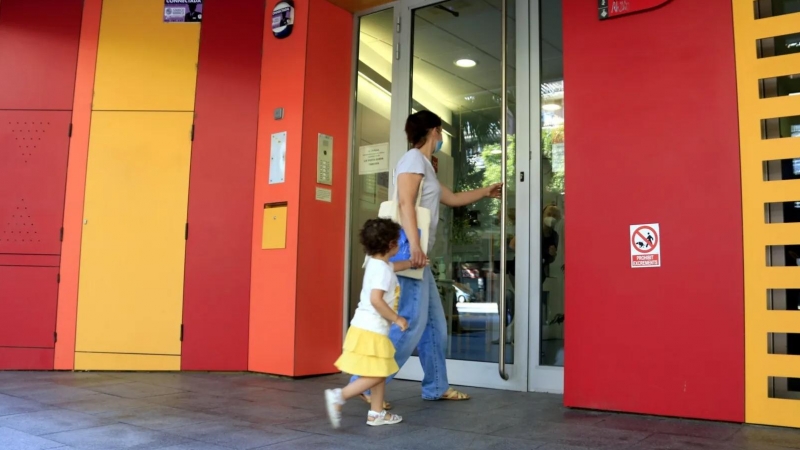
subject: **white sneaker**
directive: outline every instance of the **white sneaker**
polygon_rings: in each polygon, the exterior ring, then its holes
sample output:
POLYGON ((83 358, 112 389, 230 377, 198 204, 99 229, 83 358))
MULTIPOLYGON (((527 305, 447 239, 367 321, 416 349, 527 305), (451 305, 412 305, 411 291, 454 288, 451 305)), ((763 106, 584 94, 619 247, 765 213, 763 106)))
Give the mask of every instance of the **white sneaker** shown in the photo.
POLYGON ((341 424, 341 407, 344 403, 341 393, 341 389, 330 389, 325 391, 325 397, 328 416, 331 424, 334 429, 340 428, 341 424))
POLYGON ((387 413, 385 410, 379 413, 373 411, 369 411, 367 425, 372 426, 393 425, 402 422, 403 418, 399 415, 387 413))

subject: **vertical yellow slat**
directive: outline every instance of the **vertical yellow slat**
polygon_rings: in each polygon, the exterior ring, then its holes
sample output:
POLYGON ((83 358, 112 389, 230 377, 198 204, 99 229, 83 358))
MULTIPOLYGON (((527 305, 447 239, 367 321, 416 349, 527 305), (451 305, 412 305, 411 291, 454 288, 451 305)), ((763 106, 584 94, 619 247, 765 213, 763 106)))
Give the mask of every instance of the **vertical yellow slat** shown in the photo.
POLYGON ((146 354, 180 356, 180 331, 183 297, 183 280, 189 170, 191 148, 190 133, 193 113, 94 112, 92 121, 81 264, 77 343, 77 352, 146 354))
POLYGON ((793 235, 799 228, 795 225, 765 225, 764 204, 768 202, 800 200, 800 185, 796 182, 763 181, 763 161, 800 157, 800 140, 796 143, 783 139, 762 141, 760 119, 800 114, 800 102, 793 98, 759 99, 759 79, 800 73, 800 54, 761 59, 757 58, 756 43, 758 39, 800 31, 800 13, 772 18, 756 20, 752 0, 733 0, 740 129, 744 237, 746 401, 746 421, 759 424, 800 427, 800 401, 769 398, 768 381, 769 376, 800 377, 800 357, 768 354, 768 333, 800 332, 800 316, 796 319, 785 312, 767 311, 767 289, 800 288, 800 273, 794 267, 766 267, 766 245, 800 244, 800 235, 793 235))
POLYGON ((163 23, 164 0, 104 0, 103 7, 93 105, 93 110, 142 111, 193 111, 194 104, 200 33, 200 23, 163 23))
POLYGON ((199 47, 200 23, 163 23, 164 0, 103 0, 88 161, 78 309, 75 368, 81 370, 178 370, 180 366, 185 241, 184 234, 187 211, 191 139, 199 47))

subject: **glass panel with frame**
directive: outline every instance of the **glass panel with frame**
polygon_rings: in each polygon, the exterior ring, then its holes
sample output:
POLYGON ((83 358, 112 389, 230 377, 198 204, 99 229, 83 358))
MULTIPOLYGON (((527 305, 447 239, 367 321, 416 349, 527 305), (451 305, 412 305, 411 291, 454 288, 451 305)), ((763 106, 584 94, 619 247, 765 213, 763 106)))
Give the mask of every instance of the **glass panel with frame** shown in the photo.
POLYGON ((356 99, 354 113, 353 155, 351 172, 350 213, 350 242, 348 306, 349 318, 353 315, 357 306, 364 272, 363 265, 365 254, 359 242, 358 235, 363 224, 369 219, 377 217, 381 202, 388 200, 389 178, 389 149, 391 117, 392 63, 394 29, 393 24, 394 9, 390 8, 359 17, 358 30, 358 57, 356 75, 356 99))
POLYGON ((562 0, 540 0, 540 17, 541 95, 541 184, 541 211, 542 223, 532 226, 532 231, 541 237, 541 257, 538 261, 541 279, 540 294, 540 345, 539 364, 543 366, 564 366, 564 334, 565 270, 564 251, 565 177, 564 90, 562 36, 562 0))
MULTIPOLYGON (((427 109, 439 115, 444 123, 444 145, 433 161, 440 183, 457 192, 479 188, 501 180, 501 114, 502 83, 501 49, 501 3, 497 0, 466 3, 452 0, 412 10, 411 112, 427 109)), ((448 333, 447 358, 451 360, 498 363, 500 345, 506 345, 506 363, 514 363, 515 274, 515 223, 516 185, 515 132, 516 100, 515 41, 516 29, 514 0, 509 0, 507 67, 507 157, 506 233, 504 241, 500 228, 501 200, 484 199, 465 207, 449 208, 442 205, 435 246, 429 256, 445 311, 448 333), (501 276, 506 280, 506 311, 499 312, 501 276), (508 325, 505 342, 501 343, 499 325, 502 316, 508 325), (503 275, 500 268, 501 246, 506 246, 506 270, 503 275)))

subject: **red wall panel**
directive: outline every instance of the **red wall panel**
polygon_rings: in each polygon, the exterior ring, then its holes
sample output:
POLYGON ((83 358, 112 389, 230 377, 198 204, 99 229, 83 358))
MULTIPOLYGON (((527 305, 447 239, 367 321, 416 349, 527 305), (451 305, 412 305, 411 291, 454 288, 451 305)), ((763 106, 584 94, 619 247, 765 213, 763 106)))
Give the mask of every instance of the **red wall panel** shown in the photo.
POLYGON ((0 86, 0 109, 55 110, 71 110, 82 14, 82 0, 2 0, 0 4, 0 86))
POLYGON ((600 22, 595 1, 564 1, 565 106, 567 187, 565 224, 567 237, 565 403, 569 406, 729 421, 744 420, 744 367, 742 233, 737 111, 731 4, 729 0, 675 0, 656 10, 600 22), (652 222, 661 224, 663 267, 655 269, 630 269, 628 225, 652 222))
POLYGON ((26 348, 10 348, 0 347, 0 370, 53 370, 54 352, 52 348, 48 349, 26 348))
POLYGON ((67 111, 0 111, 0 253, 15 254, 25 254, 56 255, 60 253, 60 229, 62 225, 69 140, 68 133, 71 113, 67 111))
POLYGON ((344 288, 344 250, 347 191, 347 164, 350 147, 349 136, 349 119, 352 73, 352 40, 353 18, 351 14, 325 0, 310 0, 303 116, 302 164, 301 169, 299 225, 298 267, 321 269, 298 270, 295 342, 295 376, 312 375, 335 372, 335 368, 332 364, 341 352, 341 321, 343 304, 341 294, 344 288), (332 190, 332 202, 323 202, 315 200, 318 133, 333 136, 333 186, 318 186, 332 190))
POLYGON ((184 338, 182 352, 182 369, 187 370, 247 370, 251 249, 255 168, 264 12, 263 0, 244 0, 236 2, 206 1, 201 37, 195 123, 196 129, 192 153, 188 219, 190 232, 187 244, 184 304, 184 338))
POLYGON ((0 266, 0 312, 0 347, 35 348, 54 348, 54 337, 58 286, 57 279, 58 267, 20 267, 0 266))

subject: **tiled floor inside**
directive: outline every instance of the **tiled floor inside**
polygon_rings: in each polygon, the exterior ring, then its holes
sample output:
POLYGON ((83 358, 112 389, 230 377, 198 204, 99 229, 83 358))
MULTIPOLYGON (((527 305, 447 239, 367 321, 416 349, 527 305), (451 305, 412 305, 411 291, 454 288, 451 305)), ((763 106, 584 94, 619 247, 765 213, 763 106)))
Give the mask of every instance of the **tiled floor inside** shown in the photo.
POLYGON ((773 450, 800 447, 800 431, 782 429, 569 410, 561 406, 561 396, 466 389, 474 398, 467 402, 424 402, 419 398, 419 384, 399 381, 390 384, 389 395, 396 412, 405 416, 404 424, 372 428, 365 425, 366 405, 356 400, 346 404, 344 426, 339 432, 331 429, 324 414, 322 390, 341 384, 347 379, 341 375, 298 381, 280 379, 257 374, 0 372, 0 450, 54 449, 167 449, 172 450, 281 449, 448 449, 576 450, 581 449, 736 449, 773 450))

